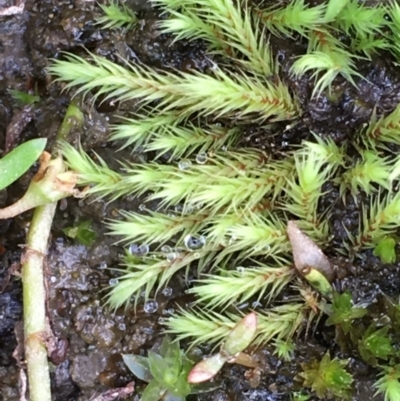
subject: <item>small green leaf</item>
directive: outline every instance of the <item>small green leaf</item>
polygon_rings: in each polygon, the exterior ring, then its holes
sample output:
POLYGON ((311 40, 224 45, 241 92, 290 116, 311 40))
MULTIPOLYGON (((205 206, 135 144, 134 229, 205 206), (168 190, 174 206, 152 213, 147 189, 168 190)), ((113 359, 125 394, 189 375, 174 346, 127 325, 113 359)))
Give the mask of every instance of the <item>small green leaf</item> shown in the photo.
POLYGON ((162 398, 166 391, 156 380, 152 380, 147 386, 143 392, 141 397, 141 401, 157 401, 162 398))
POLYGON ((331 360, 329 353, 326 353, 320 362, 314 360, 310 364, 302 364, 304 371, 299 375, 305 379, 303 385, 307 387, 311 387, 316 393, 318 397, 322 398, 326 395, 329 399, 333 396, 337 397, 341 397, 342 400, 348 398, 351 389, 351 385, 353 381, 353 377, 344 369, 348 362, 349 361, 336 359, 331 360))
POLYGON ((64 234, 71 238, 76 239, 79 243, 88 247, 92 245, 96 238, 96 233, 90 228, 91 224, 91 221, 83 221, 72 227, 67 227, 62 230, 64 234))
POLYGON ((251 343, 256 335, 257 329, 257 314, 253 312, 248 314, 236 324, 236 326, 232 329, 228 335, 226 340, 223 346, 223 351, 227 353, 229 356, 233 356, 240 352, 244 351, 251 343))
POLYGON ((1 173, 0 178, 0 190, 7 187, 23 175, 34 163, 40 156, 45 148, 47 141, 45 138, 38 138, 25 142, 14 149, 0 160, 0 169, 1 173))
POLYGON ((350 292, 347 291, 341 294, 334 292, 333 296, 332 315, 327 319, 326 325, 339 325, 343 330, 346 334, 350 331, 352 320, 360 318, 367 314, 367 310, 364 308, 352 307, 352 298, 350 292))
POLYGON ((151 372, 154 378, 163 388, 167 388, 167 386, 176 382, 179 371, 177 373, 176 369, 172 369, 163 358, 159 355, 149 350, 148 357, 151 372))
POLYGON ((391 339, 387 334, 390 327, 386 326, 380 329, 376 330, 375 324, 372 324, 365 332, 360 342, 358 347, 361 355, 364 360, 368 363, 373 366, 377 364, 376 358, 387 360, 389 356, 393 354, 394 350, 391 344, 391 339))
POLYGON ((374 251, 373 252, 374 256, 379 257, 383 263, 395 263, 396 261, 396 252, 395 250, 396 242, 394 238, 389 236, 386 236, 380 240, 375 247, 374 251))
POLYGON ((35 103, 36 102, 40 101, 40 97, 36 95, 32 95, 28 93, 17 90, 11 90, 9 91, 14 100, 18 102, 22 105, 30 105, 35 103))
POLYGON ((122 355, 124 362, 131 372, 139 379, 146 382, 150 382, 153 378, 152 373, 151 375, 150 369, 149 362, 147 358, 137 355, 127 354, 122 355))
POLYGON ((218 353, 204 359, 195 365, 190 372, 188 378, 188 382, 191 384, 196 384, 201 383, 207 381, 211 379, 222 369, 223 365, 227 362, 228 358, 220 353, 218 353))

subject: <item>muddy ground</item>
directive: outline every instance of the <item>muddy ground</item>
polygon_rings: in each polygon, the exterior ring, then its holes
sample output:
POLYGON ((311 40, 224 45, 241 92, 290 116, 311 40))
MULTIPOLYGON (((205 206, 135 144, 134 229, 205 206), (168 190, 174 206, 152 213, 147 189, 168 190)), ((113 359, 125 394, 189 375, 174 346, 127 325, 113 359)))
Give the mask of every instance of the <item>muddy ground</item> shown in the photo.
MULTIPOLYGON (((53 228, 46 273, 49 286, 49 315, 56 336, 67 343, 66 353, 53 358, 52 382, 55 399, 59 401, 87 400, 111 388, 123 386, 133 379, 122 362, 121 353, 144 353, 162 338, 161 320, 174 310, 175 301, 184 297, 182 282, 177 280, 157 298, 157 306, 151 309, 140 307, 135 315, 132 311, 114 313, 103 307, 101 291, 107 287, 114 273, 107 268, 117 267, 123 249, 112 245, 112 241, 104 234, 103 219, 114 216, 116 208, 135 210, 141 202, 136 199, 126 199, 122 203, 109 205, 103 201, 69 199, 59 204, 53 228), (91 246, 82 246, 61 231, 83 220, 91 220, 97 238, 91 246)), ((157 13, 143 0, 128 0, 127 4, 140 14, 140 29, 128 33, 104 31, 94 24, 94 18, 101 13, 97 5, 92 1, 28 0, 23 14, 0 18, 0 149, 10 148, 31 138, 48 137, 50 149, 70 99, 70 94, 61 92, 60 85, 52 84, 46 70, 51 58, 59 57, 62 50, 83 54, 83 47, 103 56, 119 55, 161 68, 195 69, 204 70, 208 62, 203 43, 181 43, 171 46, 171 38, 159 35, 156 27, 157 13), (8 92, 9 88, 26 91, 36 89, 42 100, 26 116, 8 92), (23 125, 20 134, 6 140, 6 128, 16 121, 23 125)), ((304 113, 296 127, 282 134, 271 136, 271 130, 249 125, 241 145, 284 151, 308 137, 310 130, 331 137, 338 143, 353 136, 363 123, 368 121, 375 105, 380 112, 393 110, 400 100, 400 75, 388 56, 359 64, 359 70, 369 81, 359 81, 359 91, 339 78, 335 85, 336 100, 324 98, 310 101, 309 79, 294 81, 286 74, 294 56, 305 51, 305 44, 273 40, 272 45, 282 64, 283 75, 300 98, 304 113)), ((334 332, 321 322, 314 335, 297 339, 295 357, 291 363, 280 362, 267 348, 258 351, 266 371, 258 387, 254 389, 244 377, 245 367, 227 366, 218 379, 220 389, 199 398, 216 401, 288 401, 290 391, 301 387, 293 378, 301 363, 315 357, 319 358, 328 347, 338 356, 345 357, 333 343, 334 332)), ((21 285, 17 275, 8 276, 11 268, 17 272, 30 212, 14 219, 0 222, 0 331, 0 401, 18 401, 18 369, 12 355, 16 345, 14 328, 21 319, 21 285)), ((338 261, 349 273, 341 283, 342 288, 351 288, 356 301, 376 302, 379 310, 379 297, 382 292, 395 298, 400 293, 399 265, 383 265, 368 252, 366 258, 353 261, 343 258, 338 261)), ((107 139, 110 123, 116 121, 115 114, 125 115, 131 105, 101 104, 84 106, 86 117, 84 131, 76 134, 75 143, 80 138, 85 148, 97 150, 108 161, 113 161, 115 151, 107 139)), ((334 238, 329 256, 338 256, 333 249, 346 235, 341 222, 351 229, 359 223, 359 208, 353 203, 344 208, 337 191, 333 190, 323 201, 321 207, 328 207, 333 201, 336 205, 331 223, 334 238)), ((352 358, 349 367, 356 380, 354 400, 365 401, 373 398, 373 385, 377 371, 352 358)), ((0 194, 0 205, 10 204, 21 196, 34 171, 0 194)), ((118 157, 132 159, 139 156, 126 152, 118 157)), ((0 9, 10 6, 9 0, 0 0, 0 9)), ((279 124, 274 127, 274 132, 280 132, 279 124)))

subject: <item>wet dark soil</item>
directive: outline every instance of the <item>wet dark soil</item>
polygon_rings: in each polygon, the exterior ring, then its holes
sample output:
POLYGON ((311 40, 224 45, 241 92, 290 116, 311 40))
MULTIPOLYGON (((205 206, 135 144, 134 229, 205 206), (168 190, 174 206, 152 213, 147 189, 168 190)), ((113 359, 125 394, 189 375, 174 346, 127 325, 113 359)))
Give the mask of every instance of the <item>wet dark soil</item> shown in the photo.
MULTIPOLYGON (((104 307, 102 297, 114 273, 109 268, 117 267, 123 249, 113 245, 102 224, 105 218, 114 216, 116 208, 135 210, 141 203, 140 199, 128 199, 117 205, 91 199, 79 200, 69 199, 59 204, 52 232, 46 275, 49 286, 49 315, 55 335, 67 346, 65 354, 53 359, 52 382, 55 399, 59 401, 87 400, 110 388, 123 386, 133 379, 120 359, 122 353, 144 353, 162 337, 161 319, 173 311, 175 301, 183 296, 184 287, 179 280, 172 282, 170 290, 157 297, 157 307, 149 312, 139 306, 138 311, 111 311, 104 307), (97 238, 91 246, 84 246, 65 236, 62 229, 90 219, 97 238)), ((117 53, 126 58, 164 69, 205 70, 210 62, 203 43, 172 43, 172 38, 159 34, 156 24, 159 17, 146 0, 134 0, 126 2, 141 16, 140 28, 133 32, 100 30, 93 20, 101 12, 95 2, 79 0, 28 0, 23 14, 0 18, 0 149, 5 149, 7 128, 21 108, 11 97, 8 90, 36 91, 42 99, 34 107, 31 118, 18 137, 12 139, 13 146, 34 137, 48 137, 50 150, 71 95, 63 92, 59 84, 53 84, 46 70, 52 58, 59 57, 62 50, 83 54, 83 46, 95 53, 113 58, 117 53)), ((392 111, 400 100, 400 74, 388 54, 368 62, 359 62, 359 70, 366 79, 358 81, 358 90, 340 78, 335 82, 334 97, 309 100, 312 88, 307 77, 296 82, 286 73, 295 56, 304 51, 305 44, 271 38, 272 45, 282 64, 282 74, 299 98, 303 108, 303 114, 292 129, 285 129, 284 124, 275 124, 273 129, 250 125, 246 126, 241 146, 261 148, 273 152, 288 151, 315 132, 338 143, 353 139, 363 123, 368 122, 375 106, 378 113, 392 111)), ((220 389, 198 399, 241 401, 287 401, 291 390, 300 390, 300 383, 293 379, 301 363, 320 357, 329 348, 333 354, 343 357, 353 356, 342 352, 334 344, 334 330, 325 328, 322 321, 311 336, 300 335, 296 342, 295 358, 290 362, 279 361, 268 347, 256 351, 266 370, 255 389, 244 375, 246 369, 238 366, 226 366, 220 377, 220 389)), ((10 268, 17 271, 30 213, 11 220, 0 222, 0 319, 0 400, 18 401, 18 369, 12 354, 17 345, 14 330, 22 315, 20 281, 17 275, 9 275, 10 268)), ((360 209, 354 204, 344 206, 336 188, 322 202, 321 207, 335 206, 330 223, 333 239, 326 252, 349 272, 340 283, 341 289, 351 289, 355 302, 380 303, 382 293, 396 298, 400 293, 400 265, 384 265, 368 251, 360 258, 340 258, 336 250, 347 234, 343 229, 343 221, 349 230, 357 229, 360 216, 360 209)), ((115 150, 107 141, 110 124, 116 121, 115 114, 124 115, 135 105, 129 104, 120 105, 107 103, 82 106, 85 116, 85 128, 74 140, 80 140, 85 148, 97 150, 112 166, 115 150)), ((363 401, 372 399, 377 372, 357 359, 351 359, 349 367, 356 380, 355 400, 363 401)), ((21 196, 29 181, 32 172, 0 194, 0 205, 9 204, 21 196)), ((140 156, 126 152, 118 157, 133 160, 140 156)), ((8 7, 7 0, 0 0, 0 7, 8 7)))

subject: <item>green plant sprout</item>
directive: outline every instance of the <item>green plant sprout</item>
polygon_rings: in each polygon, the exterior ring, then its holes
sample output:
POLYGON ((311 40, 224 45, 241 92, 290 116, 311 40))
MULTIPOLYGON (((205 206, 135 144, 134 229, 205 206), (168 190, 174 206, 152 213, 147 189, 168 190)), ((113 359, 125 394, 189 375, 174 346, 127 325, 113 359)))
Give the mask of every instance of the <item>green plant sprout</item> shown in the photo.
POLYGON ((332 312, 328 319, 326 323, 328 325, 334 325, 338 326, 342 329, 345 334, 349 333, 353 320, 361 318, 367 314, 367 309, 360 307, 354 307, 352 304, 351 294, 349 292, 345 292, 341 294, 334 292, 333 297, 332 312))
POLYGON ((373 251, 374 256, 379 257, 383 263, 391 264, 396 262, 397 256, 395 248, 396 246, 396 239, 392 236, 385 236, 377 243, 373 251))
POLYGON ((348 399, 350 396, 353 379, 352 375, 346 371, 345 367, 349 363, 346 360, 332 359, 327 352, 320 361, 314 360, 308 363, 302 364, 303 371, 299 376, 304 379, 303 385, 307 387, 311 387, 317 396, 321 398, 325 396, 330 397, 337 397, 341 400, 348 399))
POLYGON ((288 361, 292 360, 294 351, 295 351, 295 344, 292 339, 285 340, 281 339, 276 339, 273 344, 275 348, 274 353, 277 357, 285 361, 288 361))
POLYGON ((73 227, 67 227, 62 230, 65 235, 75 240, 79 243, 86 246, 91 246, 96 238, 96 234, 91 228, 92 222, 87 220, 85 221, 77 222, 73 227))
POLYGON ((138 19, 134 12, 129 8, 123 4, 120 4, 116 1, 110 1, 110 4, 106 5, 100 4, 99 5, 105 15, 97 19, 97 24, 101 24, 104 29, 114 29, 124 27, 127 29, 130 29, 137 25, 138 19))
POLYGON ((400 365, 396 365, 392 366, 383 367, 380 376, 381 376, 374 384, 374 386, 377 390, 375 395, 382 394, 384 395, 384 401, 395 401, 399 399, 400 395, 400 365))
POLYGON ((15 101, 16 101, 20 104, 26 106, 32 105, 40 101, 40 97, 37 95, 32 95, 32 94, 16 90, 9 90, 9 92, 15 101))
POLYGON ((368 328, 363 335, 361 340, 359 341, 358 348, 359 351, 363 360, 372 366, 376 366, 378 363, 377 359, 387 360, 391 356, 393 355, 395 351, 392 345, 392 341, 388 334, 391 327, 387 326, 377 329, 376 324, 371 324, 368 328))
POLYGON ((157 401, 163 399, 172 399, 176 401, 184 401, 188 395, 194 391, 187 380, 189 372, 193 365, 192 361, 188 359, 184 352, 180 348, 179 343, 171 341, 167 335, 161 344, 159 353, 149 350, 147 358, 137 355, 126 354, 122 356, 126 365, 133 374, 139 379, 148 383, 141 395, 141 401, 157 401))

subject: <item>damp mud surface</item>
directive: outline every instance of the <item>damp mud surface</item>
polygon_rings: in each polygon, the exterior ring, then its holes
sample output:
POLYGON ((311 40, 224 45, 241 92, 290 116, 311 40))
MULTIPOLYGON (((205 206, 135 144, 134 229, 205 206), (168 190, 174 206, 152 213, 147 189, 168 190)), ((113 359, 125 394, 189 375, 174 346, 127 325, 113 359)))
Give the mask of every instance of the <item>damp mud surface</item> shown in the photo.
MULTIPOLYGON (((190 301, 185 293, 185 283, 179 276, 149 304, 140 303, 136 311, 131 309, 113 311, 104 306, 104 294, 115 276, 115 271, 124 249, 113 244, 113 239, 107 236, 103 221, 115 217, 118 209, 138 210, 143 200, 132 198, 109 204, 104 200, 70 198, 59 203, 53 227, 46 268, 46 280, 48 284, 48 312, 52 328, 60 344, 60 351, 51 360, 51 375, 54 399, 58 401, 84 401, 92 399, 110 389, 124 386, 134 379, 122 362, 121 354, 130 353, 146 355, 147 350, 159 344, 163 334, 162 322, 176 307, 190 301), (65 235, 64 229, 89 220, 96 239, 90 246, 83 245, 65 235)), ((159 34, 157 23, 160 17, 146 0, 128 0, 126 4, 140 15, 139 28, 130 32, 101 30, 94 20, 102 11, 95 2, 79 0, 73 1, 28 0, 21 14, 0 17, 0 150, 10 149, 31 138, 46 137, 50 149, 71 98, 46 72, 52 58, 58 58, 64 50, 83 55, 87 49, 96 54, 115 59, 116 55, 162 69, 194 70, 205 71, 213 63, 201 42, 173 42, 171 37, 159 34), (9 89, 36 92, 42 99, 29 110, 24 109, 10 96, 9 89)), ((288 75, 288 70, 295 57, 305 51, 305 44, 271 38, 271 44, 281 63, 282 76, 299 98, 304 113, 289 130, 281 122, 265 128, 255 124, 246 126, 240 146, 258 148, 274 153, 291 150, 305 139, 311 139, 311 132, 316 132, 322 137, 330 137, 338 144, 353 137, 363 124, 369 121, 374 109, 379 113, 392 111, 400 101, 400 75, 390 58, 378 57, 369 62, 358 60, 358 70, 367 79, 357 81, 358 89, 340 78, 335 81, 333 96, 310 100, 312 89, 308 76, 298 82, 288 75)), ((355 358, 351 351, 344 352, 336 345, 334 328, 325 327, 323 318, 311 332, 295 337, 296 351, 290 363, 279 360, 268 346, 253 351, 264 371, 258 380, 251 380, 245 367, 227 365, 216 379, 218 390, 191 399, 219 401, 289 401, 291 392, 301 390, 301 382, 295 379, 302 363, 320 358, 328 349, 333 357, 350 358, 348 367, 355 380, 354 401, 372 400, 375 391, 371 385, 377 380, 377 371, 355 358)), ((334 211, 329 223, 333 237, 326 254, 346 273, 337 285, 340 290, 350 289, 355 302, 372 305, 377 318, 385 312, 382 293, 397 299, 400 286, 400 268, 398 264, 384 264, 370 252, 353 259, 339 255, 336 250, 345 240, 347 233, 357 229, 361 211, 359 204, 350 198, 345 206, 336 188, 321 200, 321 211, 333 205, 334 211)), ((19 401, 19 369, 13 356, 17 343, 15 330, 22 317, 21 283, 18 276, 20 259, 31 214, 26 213, 13 219, 0 222, 0 401, 19 401)), ((80 141, 85 149, 97 151, 112 167, 118 168, 115 158, 117 146, 109 142, 110 125, 118 121, 116 115, 127 115, 136 107, 134 103, 119 104, 108 101, 100 104, 87 102, 82 107, 85 114, 85 127, 71 140, 75 144, 80 141)), ((24 192, 37 165, 32 171, 10 187, 0 192, 0 206, 11 204, 24 192)), ((149 157, 122 151, 117 156, 121 159, 144 162, 149 157)), ((10 0, 0 0, 0 10, 12 6, 10 0)), ((206 353, 210 350, 205 347, 196 351, 206 353)), ((137 380, 138 389, 144 385, 137 380)))

